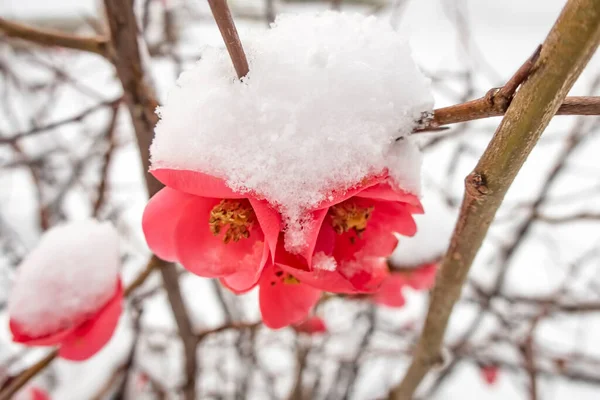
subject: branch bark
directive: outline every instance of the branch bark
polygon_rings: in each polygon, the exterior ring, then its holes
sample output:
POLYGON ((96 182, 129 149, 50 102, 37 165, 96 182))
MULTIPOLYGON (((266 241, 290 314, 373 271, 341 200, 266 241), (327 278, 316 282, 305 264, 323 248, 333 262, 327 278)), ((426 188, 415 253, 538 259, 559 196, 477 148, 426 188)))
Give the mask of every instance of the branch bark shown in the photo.
POLYGON ((221 34, 237 74, 240 79, 248 74, 249 70, 248 63, 234 23, 226 0, 208 0, 212 12, 221 34))
MULTIPOLYGON (((434 110, 433 118, 424 123, 424 125, 417 129, 415 133, 441 130, 439 129, 447 125, 493 117, 502 116, 506 113, 509 104, 498 103, 498 93, 500 89, 491 89, 485 96, 475 100, 434 110)), ((600 96, 574 96, 565 98, 555 115, 587 115, 589 116, 600 115, 600 96)))
POLYGON ((56 46, 94 53, 104 57, 108 56, 108 41, 104 38, 96 36, 88 37, 81 37, 56 31, 38 29, 21 24, 9 21, 0 17, 0 32, 9 37, 17 38, 29 41, 44 46, 51 47, 56 46))
MULTIPOLYGON (((157 193, 163 186, 149 173, 150 161, 149 149, 153 137, 154 127, 158 120, 155 110, 158 105, 154 92, 144 79, 144 70, 141 59, 138 43, 141 37, 139 31, 133 9, 133 1, 113 0, 105 0, 112 45, 111 57, 116 68, 118 76, 123 86, 124 96, 130 112, 135 132, 141 159, 144 168, 147 190, 150 197, 157 193)), ((197 349, 197 342, 187 310, 181 292, 177 270, 175 264, 161 261, 161 273, 168 299, 178 328, 178 332, 183 344, 185 361, 185 382, 183 389, 185 399, 190 400, 195 399, 196 395, 197 349)))
POLYGON ((471 264, 510 185, 549 122, 561 105, 567 93, 595 51, 600 40, 600 0, 569 0, 545 41, 539 58, 533 67, 532 72, 516 94, 493 138, 472 173, 467 176, 465 183, 465 194, 457 224, 454 231, 449 250, 445 256, 436 281, 423 331, 417 346, 413 360, 401 383, 390 392, 389 399, 394 400, 410 399, 427 372, 441 359, 441 347, 450 314, 459 296, 471 264))

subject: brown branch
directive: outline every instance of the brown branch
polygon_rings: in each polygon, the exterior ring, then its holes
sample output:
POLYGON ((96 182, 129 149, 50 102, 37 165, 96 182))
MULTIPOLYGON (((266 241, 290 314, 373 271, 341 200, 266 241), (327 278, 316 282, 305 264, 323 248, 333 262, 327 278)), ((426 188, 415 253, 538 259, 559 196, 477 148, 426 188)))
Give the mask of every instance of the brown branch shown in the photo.
MULTIPOLYGON (((415 131, 415 133, 441 130, 447 125, 499 116, 503 116, 508 108, 508 104, 502 106, 504 98, 498 96, 501 89, 491 89, 484 97, 464 103, 434 110, 433 118, 415 131)), ((575 96, 566 98, 555 115, 587 115, 589 116, 600 115, 600 96, 575 96)))
POLYGON ((545 41, 540 55, 531 73, 514 97, 501 124, 474 170, 465 180, 465 194, 457 224, 455 228, 449 249, 442 263, 432 295, 423 331, 417 346, 413 360, 402 382, 391 391, 389 398, 393 400, 403 400, 410 399, 425 375, 440 358, 442 341, 454 305, 458 299, 469 269, 495 215, 508 189, 524 162, 553 116, 559 108, 571 87, 595 51, 600 40, 600 2, 596 0, 569 0, 545 41))
MULTIPOLYGON (((164 186, 149 173, 150 161, 149 149, 154 133, 154 127, 158 120, 155 110, 158 104, 153 89, 144 81, 144 67, 141 60, 139 48, 139 31, 133 9, 133 2, 118 0, 105 0, 105 6, 108 18, 112 47, 112 58, 120 81, 123 87, 124 97, 129 109, 134 128, 148 193, 150 197, 156 193, 164 186)), ((197 340, 194 334, 191 321, 181 292, 176 264, 161 261, 162 265, 160 269, 165 290, 178 328, 178 332, 184 348, 185 360, 185 383, 183 389, 185 400, 194 400, 196 396, 197 348, 197 340)))
POLYGON ((202 341, 206 337, 215 334, 230 330, 243 330, 248 329, 252 330, 262 326, 262 321, 251 323, 227 323, 218 327, 209 329, 199 332, 196 336, 198 341, 202 341))
MULTIPOLYGON (((8 400, 31 379, 46 368, 58 355, 58 349, 55 349, 45 357, 22 372, 16 377, 5 387, 0 392, 0 400, 8 400)), ((146 267, 124 290, 124 296, 129 296, 133 293, 135 289, 142 285, 155 269, 160 268, 164 262, 155 256, 152 256, 146 267)))
POLYGON ((240 40, 226 0, 207 0, 224 41, 237 74, 240 79, 248 74, 249 70, 248 63, 240 40))
POLYGON ((58 353, 58 349, 54 349, 42 359, 22 372, 14 378, 4 387, 0 393, 0 400, 10 400, 17 391, 21 388, 31 379, 46 368, 56 357, 58 353))
POLYGON ((108 145, 107 149, 103 157, 103 163, 100 174, 100 182, 98 186, 96 199, 94 203, 92 213, 94 217, 97 217, 105 201, 106 197, 108 182, 108 173, 113 154, 116 147, 115 140, 115 136, 117 120, 119 109, 119 105, 118 103, 113 106, 113 112, 105 134, 108 145))
POLYGON ((21 24, 9 21, 0 17, 0 32, 9 37, 21 39, 41 45, 51 47, 55 46, 72 49, 90 52, 106 57, 108 54, 108 41, 104 38, 96 36, 90 37, 81 37, 56 31, 38 29, 21 24))
POLYGON ((31 129, 17 133, 10 137, 0 138, 0 144, 12 144, 23 138, 36 134, 42 133, 48 130, 51 130, 70 123, 79 122, 91 114, 106 107, 115 107, 123 100, 119 98, 113 100, 103 101, 84 110, 75 115, 53 122, 43 126, 35 127, 31 129))
POLYGON ((540 221, 551 224, 558 224, 570 222, 585 221, 600 221, 600 214, 586 212, 571 215, 555 217, 542 214, 538 213, 534 214, 534 218, 540 221))
POLYGON ((536 358, 535 360, 536 354, 534 348, 534 332, 540 320, 545 314, 547 310, 537 316, 533 321, 529 330, 527 337, 521 347, 521 352, 524 359, 524 366, 529 378, 529 388, 530 400, 538 400, 538 392, 536 358))

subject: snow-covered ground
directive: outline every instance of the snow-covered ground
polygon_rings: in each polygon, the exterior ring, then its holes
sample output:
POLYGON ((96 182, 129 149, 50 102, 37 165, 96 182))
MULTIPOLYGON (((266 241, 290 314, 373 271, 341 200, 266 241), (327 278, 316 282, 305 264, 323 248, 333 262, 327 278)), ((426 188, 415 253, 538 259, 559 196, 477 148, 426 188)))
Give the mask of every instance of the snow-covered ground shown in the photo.
MULTIPOLYGON (((558 310, 555 304, 600 304, 600 290, 597 266, 600 261, 600 231, 596 220, 581 220, 556 224, 549 219, 584 212, 599 213, 598 118, 557 117, 550 125, 511 188, 471 272, 463 301, 456 307, 448 329, 446 370, 427 378, 419 395, 427 399, 531 399, 525 348, 532 348, 537 360, 538 399, 597 399, 600 386, 600 314, 596 311, 558 310), (489 386, 482 377, 480 367, 488 363, 501 366, 497 382, 489 386), (524 237, 514 244, 532 212, 536 214, 524 237), (548 178, 558 164, 564 165, 547 189, 548 178), (497 289, 499 294, 486 305, 484 294, 497 289), (580 142, 571 152, 567 139, 581 136, 580 142)), ((341 3, 344 11, 375 13, 408 37, 418 65, 432 78, 436 108, 484 95, 488 89, 502 85, 543 40, 566 1, 562 0, 392 0, 384 7, 341 3)), ((19 149, 0 143, 0 304, 4 304, 18 261, 38 242, 41 232, 40 202, 48 207, 51 225, 61 218, 75 219, 90 216, 107 144, 103 135, 111 113, 105 107, 79 122, 18 140, 19 149), (38 178, 24 159, 44 161, 38 178), (35 183, 40 178, 43 182, 39 191, 35 183)), ((325 318, 331 334, 314 340, 304 383, 320 388, 313 398, 369 400, 384 397, 388 388, 400 379, 409 359, 408 352, 426 312, 427 296, 411 291, 404 309, 373 308, 367 303, 333 299, 317 310, 325 318), (357 374, 348 397, 336 389, 357 374), (374 320, 377 326, 364 351, 362 340, 374 320), (352 373, 355 358, 362 367, 352 373)), ((120 90, 111 67, 99 57, 56 49, 42 53, 16 50, 0 42, 0 138, 73 116, 101 101, 118 98, 120 90)), ((134 337, 139 338, 129 391, 131 398, 150 398, 146 376, 166 390, 176 389, 183 380, 180 342, 176 342, 176 327, 158 276, 152 276, 141 291, 145 298, 139 329, 135 327, 136 307, 130 307, 109 345, 85 364, 59 360, 33 382, 48 389, 54 399, 88 399, 103 390, 114 371, 127 362, 134 337)), ((198 387, 201 398, 231 398, 243 376, 250 376, 246 398, 285 398, 294 379, 295 338, 289 330, 274 332, 261 327, 253 340, 249 332, 228 332, 205 339, 199 349, 201 368, 198 387), (254 343, 256 360, 251 350, 235 351, 239 343, 247 347, 254 343)), ((145 264, 148 253, 139 225, 145 201, 137 150, 125 107, 118 113, 114 152, 108 170, 108 200, 99 217, 113 220, 121 236, 124 281, 131 281, 145 264)), ((427 196, 448 206, 452 216, 460 204, 464 177, 471 171, 498 123, 499 117, 457 126, 441 134, 421 134, 424 153, 423 178, 427 196)), ((180 71, 201 56, 205 45, 223 45, 204 1, 165 0, 178 19, 178 43, 153 56, 150 70, 160 99, 164 99, 180 71)), ((5 0, 0 3, 0 16, 31 21, 64 19, 77 20, 97 14, 99 8, 93 0, 5 0)), ((212 282, 183 273, 181 281, 194 326, 200 331, 221 325, 227 320, 212 282)), ((251 30, 266 29, 262 0, 231 0, 241 38, 251 30)), ((41 357, 42 350, 26 351, 10 343, 6 313, 0 314, 0 360, 10 361, 16 353, 20 357, 6 369, 12 374, 41 357)), ((254 323, 259 318, 255 292, 238 298, 224 295, 236 319, 254 323)), ((600 55, 596 54, 572 90, 572 95, 600 94, 592 85, 600 69, 600 55)), ((147 35, 150 49, 162 39, 162 1, 153 1, 147 35)), ((329 3, 275 3, 276 12, 304 12, 328 9, 329 3)), ((437 231, 430 240, 444 241, 437 231)), ((440 215, 440 225, 452 218, 440 215)))

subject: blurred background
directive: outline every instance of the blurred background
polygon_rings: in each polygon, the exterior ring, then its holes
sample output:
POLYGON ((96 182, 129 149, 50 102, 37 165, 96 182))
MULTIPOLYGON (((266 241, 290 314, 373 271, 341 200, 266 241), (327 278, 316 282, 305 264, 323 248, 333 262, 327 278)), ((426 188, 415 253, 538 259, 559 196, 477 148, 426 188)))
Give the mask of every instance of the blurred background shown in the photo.
MULTIPOLYGON (((600 207, 600 117, 555 117, 510 189, 474 265, 446 335, 444 364, 426 378, 418 393, 418 399, 600 399, 600 207)), ((45 230, 64 220, 93 216, 113 221, 122 236, 123 278, 131 282, 144 267, 150 255, 141 232, 141 216, 146 200, 143 172, 127 107, 121 102, 122 88, 111 63, 97 55, 55 47, 42 47, 0 35, 0 306, 3 310, 17 266, 45 230)), ((256 292, 236 297, 211 280, 198 278, 181 269, 179 280, 198 343, 195 381, 197 399, 384 399, 390 387, 400 380, 407 365, 427 309, 427 291, 405 290, 406 304, 400 308, 381 307, 366 299, 327 297, 314 312, 325 321, 327 332, 309 336, 289 328, 274 332, 260 325, 256 292)), ((242 41, 249 30, 266 29, 279 12, 313 12, 330 8, 375 15, 408 37, 419 67, 431 78, 437 108, 483 96, 489 89, 501 86, 544 39, 566 0, 345 0, 319 1, 229 0, 242 41)), ((185 381, 183 348, 160 276, 155 273, 131 297, 113 340, 97 356, 81 364, 58 360, 33 379, 29 387, 41 387, 54 399, 178 399, 185 381)), ((432 261, 440 258, 463 195, 463 178, 471 171, 500 121, 497 117, 453 126, 445 132, 418 134, 425 157, 423 171, 428 229, 422 247, 432 261)), ((138 23, 146 45, 143 49, 146 78, 154 85, 160 102, 181 72, 201 57, 205 45, 224 45, 205 0, 135 0, 138 23)), ((102 3, 91 0, 1 0, 0 16, 10 20, 82 35, 107 33, 102 3)), ((45 351, 12 345, 5 314, 0 313, 0 384, 41 358, 45 351)), ((571 95, 600 95, 600 58, 597 53, 574 87, 571 95)))

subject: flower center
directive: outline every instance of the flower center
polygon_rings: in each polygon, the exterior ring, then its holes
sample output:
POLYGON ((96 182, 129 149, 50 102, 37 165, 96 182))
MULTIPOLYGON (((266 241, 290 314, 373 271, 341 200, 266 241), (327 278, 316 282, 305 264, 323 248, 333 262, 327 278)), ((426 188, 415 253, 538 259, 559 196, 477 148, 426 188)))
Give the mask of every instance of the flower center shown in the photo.
POLYGON ((299 284, 301 283, 299 279, 294 276, 279 269, 274 273, 276 277, 274 281, 271 281, 271 286, 273 286, 277 283, 276 280, 279 280, 281 283, 289 285, 294 285, 299 284))
POLYGON ((329 212, 331 219, 332 226, 336 233, 340 235, 351 230, 355 231, 358 237, 360 237, 362 232, 365 231, 373 210, 374 206, 366 207, 361 207, 351 202, 345 202, 330 207, 329 212))
POLYGON ((233 240, 233 242, 237 242, 242 238, 247 239, 250 235, 250 231, 255 221, 255 213, 247 199, 232 200, 224 199, 210 211, 209 226, 211 233, 215 236, 219 235, 224 228, 227 227, 222 241, 226 244, 233 240))

